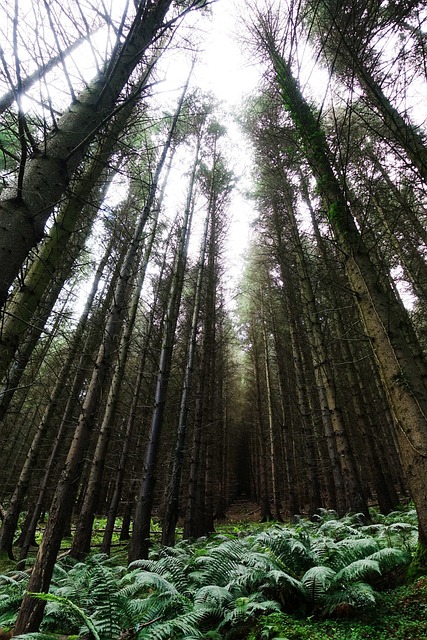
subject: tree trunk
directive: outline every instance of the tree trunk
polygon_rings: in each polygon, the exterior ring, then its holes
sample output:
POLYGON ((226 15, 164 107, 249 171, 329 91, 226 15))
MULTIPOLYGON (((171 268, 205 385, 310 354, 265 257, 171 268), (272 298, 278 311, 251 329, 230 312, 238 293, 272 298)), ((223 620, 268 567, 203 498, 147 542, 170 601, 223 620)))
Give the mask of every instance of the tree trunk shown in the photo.
POLYGON ((179 497, 185 448, 189 403, 189 394, 192 386, 194 362, 196 351, 200 309, 205 256, 207 245, 207 237, 209 225, 209 211, 206 219, 200 255, 195 293, 188 353, 181 398, 175 452, 173 459, 171 476, 168 488, 166 509, 162 527, 162 544, 172 547, 175 543, 175 530, 179 512, 179 497))
MULTIPOLYGON (((0 204, 0 217, 2 233, 0 237, 0 305, 4 304, 11 286, 29 252, 42 238, 46 223, 54 207, 63 195, 89 144, 102 126, 111 119, 119 96, 129 78, 152 42, 161 33, 166 14, 172 4, 171 0, 160 0, 154 4, 141 3, 125 41, 109 64, 81 94, 69 109, 58 121, 55 130, 48 135, 43 149, 27 161, 21 185, 5 193, 0 204)), ((139 96, 139 91, 135 91, 132 98, 139 96)), ((17 625, 21 629, 21 616, 17 625)))
POLYGON ((8 318, 2 327, 0 342, 0 380, 4 375, 11 363, 22 338, 49 286, 54 284, 59 292, 65 280, 69 277, 75 262, 91 231, 93 224, 108 188, 114 172, 105 170, 113 150, 129 116, 130 108, 128 104, 118 115, 106 133, 93 159, 78 181, 68 201, 61 208, 45 241, 41 246, 26 274, 22 285, 14 293, 6 307, 8 318), (101 189, 98 184, 102 174, 105 174, 101 189))
MULTIPOLYGON (((100 551, 109 555, 116 516, 117 516, 119 504, 122 494, 123 485, 128 457, 132 441, 132 437, 135 427, 138 410, 138 404, 141 387, 146 368, 146 364, 151 338, 153 332, 154 324, 155 312, 168 256, 168 252, 166 247, 162 264, 158 278, 158 286, 154 298, 148 323, 148 328, 139 362, 129 415, 127 416, 125 433, 123 439, 123 445, 117 470, 115 474, 115 481, 113 493, 107 515, 107 522, 100 551)), ((127 537, 121 539, 130 539, 129 529, 134 493, 131 491, 131 497, 128 501, 128 508, 123 519, 123 526, 122 530, 127 537), (127 527, 125 525, 125 516, 129 518, 129 523, 127 527)))
POLYGON ((82 559, 89 552, 95 513, 98 502, 105 462, 111 431, 114 421, 118 399, 122 383, 129 351, 132 332, 134 327, 141 292, 157 229, 158 214, 160 207, 160 202, 156 209, 156 214, 152 224, 152 229, 142 264, 136 267, 138 274, 128 312, 118 348, 118 359, 116 363, 108 393, 103 419, 98 434, 97 444, 92 461, 85 496, 78 520, 70 553, 71 557, 82 559))
POLYGON ((280 56, 270 38, 266 46, 273 62, 286 107, 303 142, 307 159, 317 180, 318 188, 324 203, 329 222, 345 258, 346 273, 358 304, 361 320, 372 346, 381 379, 394 415, 398 441, 411 493, 417 510, 419 525, 419 538, 422 562, 427 560, 427 495, 425 491, 425 479, 427 475, 427 393, 425 382, 427 375, 419 346, 415 340, 406 311, 396 299, 393 291, 385 283, 385 279, 378 277, 340 186, 331 167, 326 139, 313 112, 303 97, 291 73, 289 66, 280 56))
POLYGON ((173 279, 170 292, 161 350, 154 406, 147 449, 145 455, 143 477, 138 498, 135 515, 133 533, 129 553, 129 562, 141 558, 147 558, 150 544, 150 529, 158 449, 159 447, 171 367, 176 327, 181 299, 187 255, 190 230, 194 204, 193 197, 196 163, 190 181, 184 218, 174 268, 173 279))

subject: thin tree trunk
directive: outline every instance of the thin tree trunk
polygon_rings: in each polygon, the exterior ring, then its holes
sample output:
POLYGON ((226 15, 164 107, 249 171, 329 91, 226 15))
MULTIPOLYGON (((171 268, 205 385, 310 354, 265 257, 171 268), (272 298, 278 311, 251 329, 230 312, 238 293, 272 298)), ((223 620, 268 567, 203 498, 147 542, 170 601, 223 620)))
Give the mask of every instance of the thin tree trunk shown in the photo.
POLYGON ((121 388, 130 346, 131 337, 135 322, 141 292, 156 233, 160 202, 156 209, 156 216, 152 223, 152 230, 150 235, 142 264, 137 268, 139 269, 133 295, 129 306, 129 310, 118 348, 118 360, 115 367, 108 393, 104 415, 98 435, 97 443, 90 470, 85 496, 78 520, 76 529, 70 553, 71 557, 82 559, 89 552, 95 511, 98 504, 102 478, 111 431, 114 421, 118 399, 121 388))
MULTIPOLYGON (((115 483, 113 493, 107 515, 107 522, 100 551, 109 555, 116 516, 117 516, 119 504, 121 498, 127 462, 132 441, 132 436, 135 428, 138 409, 138 401, 145 372, 148 353, 150 342, 154 327, 154 319, 162 281, 168 255, 168 245, 164 253, 164 257, 158 279, 158 286, 154 297, 148 322, 148 330, 144 340, 144 345, 140 356, 137 374, 132 397, 132 401, 129 413, 127 417, 125 433, 123 439, 123 445, 119 462, 115 475, 115 483)), ((127 535, 126 538, 121 536, 120 539, 125 539, 130 539, 129 529, 132 509, 132 504, 127 511, 123 519, 122 535, 127 535), (129 524, 126 528, 125 517, 129 516, 129 524)), ((134 495, 132 492, 132 499, 128 502, 133 502, 134 495)))
POLYGON ((175 543, 175 530, 179 512, 179 498, 186 439, 189 404, 189 394, 192 387, 194 363, 197 343, 197 338, 201 300, 205 256, 207 247, 207 237, 209 226, 209 211, 206 218, 200 255, 196 286, 188 353, 181 398, 176 442, 171 475, 167 495, 166 509, 162 527, 162 544, 172 547, 175 543))
MULTIPOLYGON (((262 327, 264 347, 264 362, 267 397, 268 429, 269 454, 271 473, 272 493, 272 497, 275 513, 275 520, 282 521, 280 500, 277 482, 277 466, 276 468, 277 444, 275 447, 274 421, 273 412, 273 395, 271 375, 271 367, 267 333, 265 323, 265 319, 263 316, 262 321, 262 327)), ((262 292, 260 292, 262 315, 264 315, 264 304, 262 292)))
MULTIPOLYGON (((86 303, 73 336, 73 340, 51 396, 50 402, 39 426, 49 426, 54 414, 70 373, 71 366, 82 344, 83 335, 87 324, 105 267, 108 261, 115 238, 112 235, 109 243, 97 268, 86 303)), ((44 503, 46 492, 53 467, 55 463, 60 446, 63 441, 66 428, 68 422, 63 419, 56 434, 53 447, 44 474, 43 479, 39 486, 38 497, 31 516, 25 529, 20 554, 20 561, 24 560, 27 556, 31 542, 34 538, 37 525, 44 503)), ((74 400, 75 393, 71 389, 69 398, 74 400)), ((63 415, 69 415, 66 410, 63 415)))
MULTIPOLYGON (((79 96, 66 113, 58 120, 56 128, 46 138, 44 149, 26 162, 22 183, 5 193, 0 202, 0 218, 2 232, 0 238, 0 305, 4 304, 11 286, 29 252, 42 238, 45 226, 54 207, 63 195, 75 171, 80 164, 90 143, 103 125, 111 119, 119 96, 132 73, 153 41, 161 35, 166 14, 172 4, 171 0, 159 0, 155 3, 140 3, 134 20, 123 44, 116 50, 116 54, 109 64, 79 96), (32 197, 35 192, 39 197, 32 197)), ((128 100, 136 99, 140 94, 137 89, 128 100)), ((18 630, 21 627, 22 614, 18 621, 18 630)))
POLYGON ((157 456, 163 424, 163 420, 169 382, 176 328, 181 298, 186 263, 190 230, 194 204, 193 197, 195 178, 195 167, 190 182, 186 206, 175 263, 162 343, 153 412, 148 443, 144 461, 144 470, 135 515, 133 533, 129 553, 129 561, 148 557, 148 553, 150 541, 150 528, 154 491, 157 456))

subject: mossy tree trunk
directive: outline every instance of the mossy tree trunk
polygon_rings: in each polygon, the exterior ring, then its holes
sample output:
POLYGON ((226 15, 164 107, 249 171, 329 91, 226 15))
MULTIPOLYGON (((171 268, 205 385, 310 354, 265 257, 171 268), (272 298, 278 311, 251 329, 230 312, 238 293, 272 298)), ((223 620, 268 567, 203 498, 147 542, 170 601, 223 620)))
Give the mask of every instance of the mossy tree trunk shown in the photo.
POLYGON ((422 354, 414 336, 407 312, 396 298, 392 287, 387 285, 387 279, 378 273, 371 260, 339 182, 331 166, 329 148, 318 118, 303 96, 293 75, 289 64, 279 53, 269 28, 265 25, 263 43, 273 65, 278 85, 282 95, 284 106, 292 120, 299 137, 306 158, 317 181, 317 188, 323 203, 327 218, 344 258, 347 277, 357 302, 362 324, 370 341, 380 375, 393 415, 402 458, 410 489, 418 513, 419 529, 419 541, 422 548, 427 548, 427 494, 425 490, 425 479, 427 475, 427 376, 422 354))

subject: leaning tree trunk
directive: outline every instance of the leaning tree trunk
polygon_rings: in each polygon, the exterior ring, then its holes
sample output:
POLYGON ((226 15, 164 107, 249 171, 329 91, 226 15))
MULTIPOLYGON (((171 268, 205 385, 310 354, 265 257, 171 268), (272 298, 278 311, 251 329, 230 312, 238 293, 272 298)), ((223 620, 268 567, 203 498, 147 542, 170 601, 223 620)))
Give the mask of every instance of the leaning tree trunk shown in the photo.
MULTIPOLYGON (((365 445, 369 438, 369 433, 375 434, 375 421, 379 418, 370 409, 364 393, 364 386, 361 379, 361 375, 356 364, 357 360, 355 349, 349 340, 344 339, 339 341, 340 361, 346 363, 345 374, 348 388, 353 390, 350 400, 352 408, 351 415, 355 420, 358 437, 358 451, 359 459, 363 460, 363 468, 367 476, 372 478, 371 483, 375 489, 379 506, 382 513, 388 513, 395 509, 398 503, 398 497, 393 485, 387 481, 384 472, 388 465, 384 453, 385 446, 379 446, 379 439, 376 434, 372 440, 372 447, 367 449, 365 445)), ((316 245, 325 265, 331 265, 331 256, 328 256, 327 246, 324 239, 321 235, 309 194, 306 180, 301 176, 303 198, 309 210, 316 241, 316 245)), ((335 332, 340 336, 345 336, 346 323, 334 290, 331 288, 328 292, 335 328, 335 332)))
POLYGON ((111 169, 105 171, 120 134, 123 130, 130 115, 132 104, 124 107, 107 130, 91 161, 75 185, 68 200, 61 208, 45 241, 41 246, 25 276, 23 284, 16 290, 6 306, 7 317, 1 329, 0 344, 0 380, 11 363, 22 338, 48 288, 53 282, 63 284, 70 272, 90 232, 114 173, 111 169), (101 187, 97 186, 104 173, 101 187), (67 270, 64 265, 64 257, 67 265, 67 270))
MULTIPOLYGON (((114 353, 114 345, 122 315, 129 281, 140 246, 146 222, 151 211, 160 174, 175 130, 183 99, 184 93, 180 100, 169 134, 153 177, 153 186, 150 190, 146 203, 139 217, 134 233, 127 250, 115 291, 113 305, 108 316, 101 346, 93 369, 93 373, 63 471, 59 480, 53 499, 46 528, 29 583, 29 591, 48 591, 54 566, 68 515, 72 507, 78 487, 78 482, 86 451, 93 428, 96 413, 114 353)), ((16 627, 19 633, 37 630, 43 616, 44 605, 43 601, 36 601, 29 596, 25 596, 18 617, 16 627)))
POLYGON ((419 552, 417 561, 427 568, 427 494, 425 490, 425 479, 427 475, 427 393, 426 385, 427 373, 420 348, 415 339, 408 315, 383 277, 379 278, 347 203, 346 197, 332 169, 327 142, 318 120, 303 96, 291 72, 290 66, 279 54, 269 32, 265 32, 264 44, 274 66, 277 80, 283 96, 285 106, 303 143, 305 154, 317 181, 317 187, 327 212, 328 220, 345 259, 345 268, 349 283, 355 295, 362 323, 370 340, 382 382, 395 419, 396 433, 408 482, 418 515, 419 531, 419 552))
MULTIPOLYGON (((68 110, 59 118, 55 128, 47 137, 43 148, 25 163, 23 174, 15 187, 4 194, 0 202, 0 305, 4 304, 11 286, 29 252, 43 237, 45 225, 54 207, 64 194, 90 143, 98 132, 111 118, 114 113, 118 98, 136 67, 143 58, 149 47, 163 32, 165 17, 172 4, 172 0, 159 0, 154 3, 140 3, 137 12, 124 43, 115 49, 115 54, 107 66, 81 93, 68 110)), ((136 99, 140 93, 137 88, 128 100, 136 99)), ((188 10, 205 3, 192 2, 188 10)), ((18 628, 21 628, 21 615, 18 620, 18 628)))

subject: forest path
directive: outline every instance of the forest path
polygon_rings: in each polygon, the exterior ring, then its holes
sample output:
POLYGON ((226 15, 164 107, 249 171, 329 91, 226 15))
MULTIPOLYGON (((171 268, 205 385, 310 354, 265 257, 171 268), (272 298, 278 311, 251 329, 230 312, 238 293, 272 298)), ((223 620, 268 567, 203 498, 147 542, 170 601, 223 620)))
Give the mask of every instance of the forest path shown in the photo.
POLYGON ((231 522, 250 521, 260 521, 260 509, 258 504, 245 497, 238 497, 228 508, 226 512, 227 520, 225 520, 231 522))

